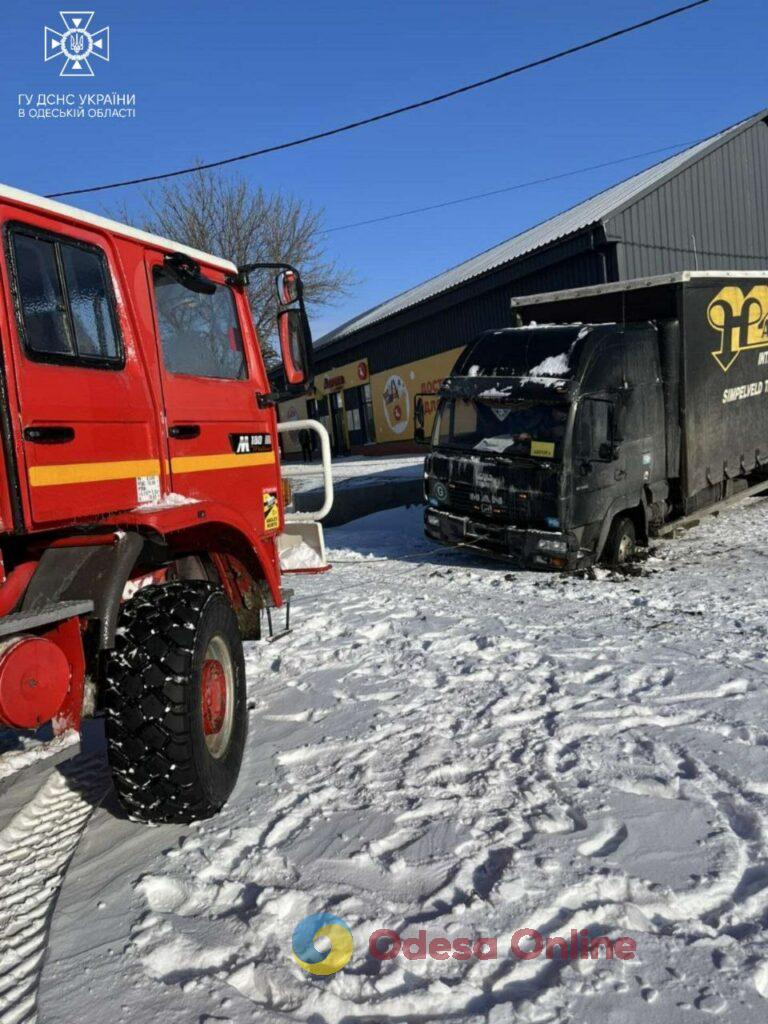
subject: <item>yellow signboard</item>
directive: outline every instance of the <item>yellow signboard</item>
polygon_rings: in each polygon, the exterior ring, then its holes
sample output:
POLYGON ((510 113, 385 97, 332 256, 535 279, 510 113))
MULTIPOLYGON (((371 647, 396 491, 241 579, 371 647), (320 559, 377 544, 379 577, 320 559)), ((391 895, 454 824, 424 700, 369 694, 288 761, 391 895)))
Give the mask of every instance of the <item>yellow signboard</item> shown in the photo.
POLYGON ((364 358, 335 368, 318 373, 315 380, 315 388, 318 398, 336 391, 341 391, 368 383, 369 377, 368 359, 364 358))
MULTIPOLYGON (((396 366, 371 375, 367 359, 356 360, 341 366, 319 372, 316 377, 314 398, 321 399, 366 384, 370 384, 376 443, 412 442, 414 434, 414 401, 417 394, 425 395, 423 402, 426 435, 431 432, 439 399, 438 393, 443 380, 449 375, 464 347, 457 347, 433 356, 396 366)), ((280 403, 280 418, 283 423, 304 418, 307 414, 305 399, 280 403)), ((283 434, 282 441, 284 450, 293 454, 300 450, 297 434, 283 434)), ((330 415, 318 416, 330 430, 330 415)))
POLYGON ((412 441, 414 434, 413 408, 415 396, 419 394, 435 395, 424 400, 425 430, 427 434, 431 431, 438 402, 437 393, 443 381, 449 374, 464 347, 459 347, 439 354, 389 369, 371 376, 371 389, 377 442, 412 441))

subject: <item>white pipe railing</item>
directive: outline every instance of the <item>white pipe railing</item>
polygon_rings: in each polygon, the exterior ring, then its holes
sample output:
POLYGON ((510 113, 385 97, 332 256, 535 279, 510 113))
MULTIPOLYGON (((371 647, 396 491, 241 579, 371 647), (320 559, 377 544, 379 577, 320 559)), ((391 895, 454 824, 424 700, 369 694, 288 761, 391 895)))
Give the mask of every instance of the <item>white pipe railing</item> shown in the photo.
MULTIPOLYGON (((288 518, 293 521, 318 521, 324 518, 331 510, 333 503, 333 486, 330 437, 327 430, 319 421, 308 419, 279 423, 277 429, 280 434, 297 432, 305 429, 313 431, 319 436, 320 441, 321 461, 324 491, 324 502, 319 510, 311 512, 294 512, 289 514, 288 518)), ((306 466, 296 466, 289 464, 282 464, 282 474, 287 478, 307 475, 306 466)))

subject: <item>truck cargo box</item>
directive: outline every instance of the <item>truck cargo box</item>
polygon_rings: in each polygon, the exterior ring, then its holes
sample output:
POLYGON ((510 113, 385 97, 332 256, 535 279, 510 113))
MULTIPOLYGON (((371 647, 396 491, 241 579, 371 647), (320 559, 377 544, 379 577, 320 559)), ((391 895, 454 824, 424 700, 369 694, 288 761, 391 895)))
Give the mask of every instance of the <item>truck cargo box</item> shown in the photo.
POLYGON ((726 496, 734 488, 733 480, 742 479, 768 465, 768 270, 761 272, 686 272, 653 279, 613 283, 576 290, 514 298, 511 307, 522 323, 634 323, 651 320, 658 326, 667 423, 669 477, 679 477, 680 495, 688 512, 726 496))

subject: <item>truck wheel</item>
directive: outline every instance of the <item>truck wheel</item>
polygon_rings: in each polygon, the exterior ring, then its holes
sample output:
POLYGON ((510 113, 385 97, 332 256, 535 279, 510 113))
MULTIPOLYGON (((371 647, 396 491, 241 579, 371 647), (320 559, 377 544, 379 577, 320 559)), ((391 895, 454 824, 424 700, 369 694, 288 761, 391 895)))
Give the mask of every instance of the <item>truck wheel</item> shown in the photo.
POLYGON ((602 560, 608 565, 619 566, 627 564, 633 557, 636 551, 636 532, 633 520, 625 516, 618 516, 613 522, 602 560))
POLYGON ((225 804, 237 780, 247 732, 247 711, 243 649, 234 612, 220 588, 203 581, 179 581, 143 589, 123 607, 114 650, 108 659, 105 703, 108 758, 117 795, 130 816, 148 822, 189 822, 212 816, 225 804))

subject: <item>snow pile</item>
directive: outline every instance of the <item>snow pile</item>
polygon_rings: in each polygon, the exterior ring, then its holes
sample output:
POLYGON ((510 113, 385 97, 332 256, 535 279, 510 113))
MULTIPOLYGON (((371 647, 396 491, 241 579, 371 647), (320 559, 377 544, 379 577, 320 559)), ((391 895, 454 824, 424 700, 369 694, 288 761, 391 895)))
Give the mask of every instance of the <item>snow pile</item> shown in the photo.
POLYGON ((567 376, 570 372, 569 355, 567 351, 556 356, 550 356, 546 358, 538 365, 530 369, 528 376, 533 377, 555 377, 562 378, 567 376))
POLYGON ((139 505, 136 510, 147 512, 157 511, 199 503, 199 499, 191 498, 174 492, 170 492, 165 495, 157 502, 150 502, 139 505))
POLYGON ((478 394, 477 398, 482 401, 494 401, 507 399, 512 395, 516 388, 511 385, 506 387, 493 387, 486 389, 478 394))
POLYGON ((303 540, 296 544, 282 549, 280 553, 280 563, 283 571, 293 571, 310 569, 323 568, 325 564, 320 557, 319 553, 303 540))

